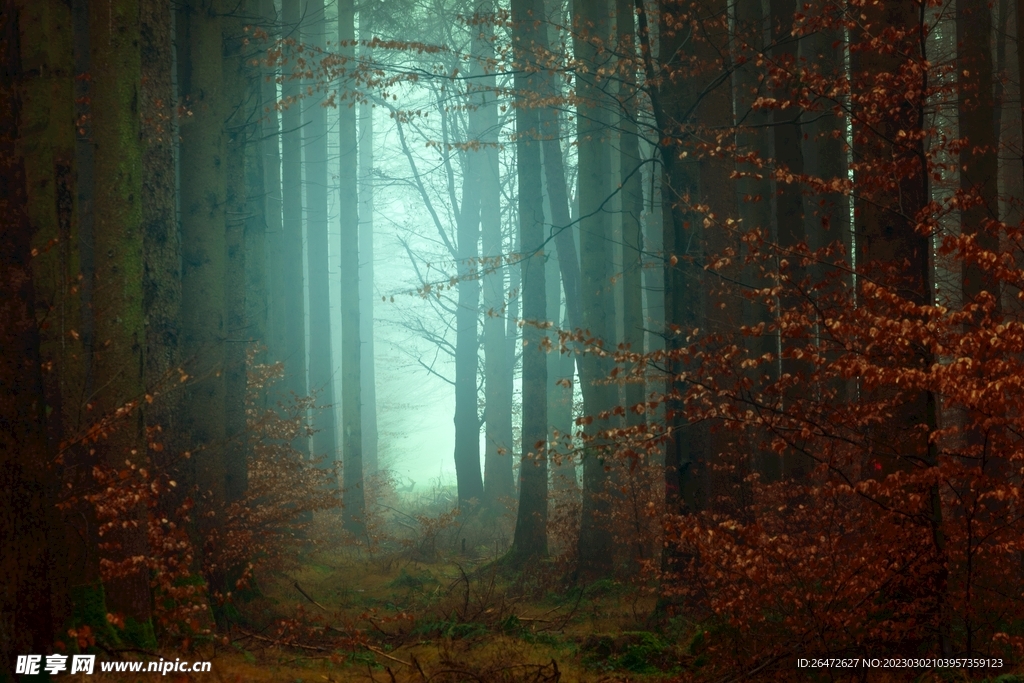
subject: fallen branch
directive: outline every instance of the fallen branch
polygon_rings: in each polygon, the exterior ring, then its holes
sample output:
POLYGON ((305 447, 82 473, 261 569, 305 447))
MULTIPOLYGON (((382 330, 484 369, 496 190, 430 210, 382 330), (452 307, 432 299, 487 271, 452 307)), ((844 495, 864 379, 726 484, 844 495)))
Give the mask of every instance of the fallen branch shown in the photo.
POLYGON ((363 645, 370 651, 389 660, 399 663, 411 668, 415 668, 413 664, 397 658, 385 653, 380 650, 369 645, 363 645))
POLYGON ((293 586, 306 598, 313 604, 318 607, 325 612, 330 611, 325 607, 319 603, 315 600, 307 593, 303 590, 296 580, 293 580, 293 586))
POLYGON ((241 629, 237 629, 242 633, 248 637, 280 647, 280 646, 291 647, 306 650, 320 652, 331 652, 328 648, 281 641, 251 633, 241 629))

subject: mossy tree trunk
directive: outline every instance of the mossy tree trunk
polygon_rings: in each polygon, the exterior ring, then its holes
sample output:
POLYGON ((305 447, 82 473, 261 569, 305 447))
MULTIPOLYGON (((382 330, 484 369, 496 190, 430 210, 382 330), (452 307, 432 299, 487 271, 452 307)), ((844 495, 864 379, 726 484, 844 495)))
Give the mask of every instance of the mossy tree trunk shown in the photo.
POLYGON ((0 593, 0 678, 14 680, 14 662, 18 654, 51 652, 56 625, 53 620, 51 584, 52 558, 49 551, 47 525, 38 522, 48 518, 54 504, 51 465, 53 454, 47 443, 46 400, 40 368, 40 343, 32 269, 33 227, 29 211, 24 152, 18 142, 22 122, 19 89, 25 76, 19 46, 19 8, 13 0, 5 0, 0 6, 0 197, 0 417, 0 543, 5 551, 0 554, 0 575, 4 580, 0 593))
POLYGON ((180 450, 180 384, 176 370, 180 362, 179 345, 179 316, 181 297, 181 247, 178 235, 174 146, 176 95, 172 80, 173 49, 172 8, 163 0, 142 0, 140 4, 141 16, 141 56, 142 161, 143 169, 142 195, 144 264, 144 307, 146 318, 145 378, 147 390, 156 397, 146 411, 146 427, 151 431, 149 441, 162 444, 163 449, 151 454, 152 459, 164 468, 176 466, 180 450))
MULTIPOLYGON (((144 468, 148 461, 142 409, 145 386, 145 348, 142 183, 142 148, 140 142, 141 29, 139 0, 93 0, 90 6, 90 27, 95 188, 94 209, 94 236, 95 256, 93 309, 96 339, 94 362, 97 415, 109 416, 124 410, 97 449, 106 465, 122 471, 127 461, 144 468)), ((104 553, 107 559, 123 566, 105 584, 109 612, 124 614, 129 634, 136 642, 152 641, 151 600, 146 564, 138 560, 147 556, 147 510, 141 503, 127 508, 120 518, 113 521, 105 541, 114 547, 104 553)))
MULTIPOLYGON (((197 541, 205 537, 205 530, 222 526, 227 471, 225 457, 226 416, 225 412, 226 260, 227 152, 225 126, 228 116, 224 95, 222 23, 218 12, 223 8, 213 0, 192 0, 180 8, 177 20, 179 88, 188 111, 180 126, 180 188, 182 259, 181 343, 183 357, 190 377, 187 392, 185 423, 192 466, 189 486, 199 487, 197 541)), ((222 574, 208 576, 215 590, 221 590, 222 574)))
POLYGON ((248 206, 246 168, 246 153, 254 110, 249 91, 249 77, 243 42, 247 18, 247 2, 232 1, 218 6, 223 45, 223 110, 227 116, 223 123, 225 139, 225 249, 224 303, 226 310, 224 335, 225 437, 225 496, 228 503, 239 500, 245 495, 248 477, 246 435, 246 350, 254 341, 246 314, 248 301, 247 276, 250 267, 246 260, 246 221, 248 206))
MULTIPOLYGON (((73 24, 70 5, 60 1, 35 1, 17 2, 23 76, 19 84, 22 126, 19 132, 26 177, 27 205, 33 232, 33 247, 37 252, 32 264, 40 338, 40 355, 46 403, 47 431, 50 453, 58 453, 63 440, 71 441, 82 427, 86 357, 82 337, 81 301, 82 283, 79 254, 78 218, 75 197, 75 158, 73 24)), ((66 596, 69 579, 67 540, 73 532, 63 528, 62 514, 54 507, 47 516, 53 565, 52 575, 59 584, 54 595, 66 596)), ((68 604, 55 605, 55 621, 58 625, 69 616, 68 604)), ((67 466, 82 452, 76 447, 74 453, 61 454, 67 466)), ((94 581, 99 574, 95 554, 88 572, 94 581)), ((62 479, 54 476, 50 486, 59 487, 62 479)))

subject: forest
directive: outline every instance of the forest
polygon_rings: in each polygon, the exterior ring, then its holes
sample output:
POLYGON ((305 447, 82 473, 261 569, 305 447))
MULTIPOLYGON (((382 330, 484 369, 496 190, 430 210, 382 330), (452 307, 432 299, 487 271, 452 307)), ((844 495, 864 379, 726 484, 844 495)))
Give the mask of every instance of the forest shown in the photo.
POLYGON ((0 0, 0 680, 343 681, 441 683, 1024 680, 1024 2, 964 0, 0 0))

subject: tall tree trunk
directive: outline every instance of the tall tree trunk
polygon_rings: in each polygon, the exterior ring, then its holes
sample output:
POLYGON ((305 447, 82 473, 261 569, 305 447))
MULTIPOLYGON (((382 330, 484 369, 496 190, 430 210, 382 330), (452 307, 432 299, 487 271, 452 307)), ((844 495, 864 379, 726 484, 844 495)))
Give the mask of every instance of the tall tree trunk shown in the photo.
MULTIPOLYGON (((635 353, 643 354, 645 350, 642 255, 643 248, 642 217, 644 207, 641 168, 643 162, 640 152, 637 132, 635 32, 634 22, 635 14, 632 0, 615 0, 618 51, 624 56, 620 56, 619 76, 622 80, 619 90, 619 157, 621 208, 620 216, 623 245, 623 342, 635 353)), ((645 383, 633 377, 627 381, 624 392, 627 425, 637 425, 644 422, 644 414, 630 408, 645 401, 645 383)))
MULTIPOLYGON (((482 277, 484 317, 483 326, 485 393, 485 433, 484 498, 489 505, 514 494, 512 418, 511 407, 512 373, 506 349, 506 307, 504 283, 505 274, 501 218, 501 184, 498 149, 499 124, 496 77, 492 71, 479 78, 478 113, 480 121, 480 140, 483 146, 478 175, 480 202, 480 218, 484 272, 482 277)), ((493 0, 481 0, 477 5, 477 12, 482 22, 476 27, 481 34, 474 52, 477 58, 485 63, 494 56, 494 34, 495 6, 493 0)))
MULTIPOLYGON (((849 179, 848 149, 846 145, 846 121, 833 112, 834 102, 823 97, 817 109, 802 122, 804 169, 807 175, 833 187, 849 179)), ((814 199, 805 203, 805 229, 809 247, 816 251, 837 242, 842 248, 844 254, 836 259, 848 267, 847 273, 838 280, 846 288, 853 288, 853 279, 848 272, 852 265, 853 245, 850 217, 850 199, 842 190, 818 193, 814 199)), ((815 32, 802 36, 799 45, 800 58, 818 66, 823 74, 845 72, 844 40, 840 28, 815 32)), ((835 382, 832 387, 840 400, 854 400, 854 383, 840 380, 835 382)), ((812 264, 810 272, 815 283, 825 282, 828 275, 835 275, 833 267, 823 264, 812 264)), ((839 349, 829 353, 832 359, 839 357, 839 349)))
MULTIPOLYGON (((856 37, 864 41, 876 40, 881 26, 904 32, 903 42, 890 50, 858 50, 851 55, 854 101, 861 104, 853 110, 854 160, 862 169, 854 180, 858 186, 872 188, 872 174, 884 174, 888 182, 880 189, 855 196, 855 220, 858 274, 878 285, 896 291, 903 297, 919 305, 934 304, 930 236, 918 231, 916 220, 930 199, 931 189, 921 132, 924 125, 928 70, 917 65, 923 80, 912 96, 887 92, 893 87, 904 87, 897 81, 891 85, 885 80, 901 72, 908 60, 926 59, 924 13, 920 4, 913 0, 899 0, 867 9, 864 34, 856 37), (897 109, 879 117, 876 97, 898 102, 897 109)), ((929 467, 937 466, 937 445, 932 436, 937 428, 937 400, 932 391, 904 391, 888 418, 866 434, 882 468, 882 476, 897 469, 911 469, 917 461, 929 467)), ((945 601, 947 576, 942 511, 938 487, 934 484, 921 494, 922 516, 930 527, 936 571, 932 583, 940 648, 947 655, 950 647, 945 601)), ((868 401, 892 401, 898 389, 885 387, 860 393, 868 401)), ((935 362, 928 351, 917 352, 916 364, 927 369, 935 362)))
MULTIPOLYGON (((180 384, 174 371, 179 365, 179 314, 181 299, 181 256, 175 195, 176 183, 174 148, 176 94, 173 83, 173 34, 171 6, 163 0, 141 0, 141 31, 142 72, 141 104, 142 114, 142 204, 144 231, 144 307, 146 315, 146 336, 145 373, 147 390, 158 397, 146 410, 146 427, 151 430, 161 430, 151 440, 162 443, 164 458, 177 458, 180 451, 180 428, 179 424, 180 384)), ((158 463, 164 467, 174 466, 171 460, 158 463)))
MULTIPOLYGON (((703 276, 701 219, 690 207, 691 198, 698 194, 700 171, 695 155, 686 154, 687 138, 692 134, 694 103, 706 85, 695 78, 671 77, 683 61, 692 58, 694 48, 687 39, 688 33, 678 29, 686 15, 686 5, 678 0, 660 0, 658 62, 665 77, 660 79, 655 64, 645 1, 636 0, 639 39, 654 117, 660 140, 658 147, 663 173, 662 182, 664 271, 666 380, 665 422, 668 439, 665 452, 665 494, 669 513, 687 514, 697 509, 694 487, 693 465, 703 459, 706 442, 700 426, 691 425, 683 412, 682 399, 687 387, 681 378, 688 366, 682 354, 691 331, 701 325, 703 320, 702 300, 703 276)), ((671 553, 665 552, 663 561, 671 560, 671 553)))
MULTIPOLYGON (((581 293, 583 325, 604 348, 615 349, 615 313, 611 285, 612 237, 611 214, 606 211, 605 204, 610 196, 612 168, 609 144, 612 134, 607 111, 609 107, 600 73, 611 65, 612 52, 604 48, 609 32, 607 1, 573 0, 574 50, 585 69, 577 72, 578 193, 580 208, 581 293)), ((586 428, 590 442, 583 458, 583 496, 579 551, 579 570, 585 576, 608 576, 614 563, 614 546, 609 526, 611 511, 604 449, 611 445, 599 441, 598 434, 608 426, 596 416, 613 408, 617 401, 617 388, 604 382, 611 370, 610 362, 594 349, 583 355, 580 375, 584 388, 584 413, 595 420, 586 428)))
MULTIPOLYGON (((267 359, 269 304, 267 285, 267 254, 266 249, 268 228, 267 209, 269 201, 265 182, 263 133, 264 95, 262 68, 253 62, 261 57, 264 51, 258 44, 254 50, 250 47, 243 53, 243 67, 239 78, 245 82, 245 129, 244 167, 245 179, 244 229, 245 258, 245 338, 250 340, 246 347, 256 351, 254 358, 256 363, 265 363, 267 359)), ((253 16, 259 0, 247 0, 245 6, 247 16, 253 16)), ((266 393, 260 396, 261 407, 265 406, 266 393)))
MULTIPOLYGON (((299 82, 291 73, 295 65, 291 60, 283 68, 282 98, 286 105, 281 114, 282 139, 281 154, 283 231, 281 257, 284 280, 285 316, 285 388, 299 397, 304 397, 309 393, 306 370, 305 318, 306 312, 304 284, 302 198, 302 126, 300 106, 297 100, 301 90, 299 82)), ((281 0, 282 34, 290 36, 297 35, 302 15, 300 0, 281 0)), ((293 445, 300 451, 308 454, 309 444, 307 439, 300 436, 293 445)))
MULTIPOLYGON (((763 80, 755 68, 759 54, 763 54, 766 23, 761 0, 738 0, 735 6, 735 33, 738 38, 735 59, 745 58, 745 62, 734 73, 736 136, 737 154, 752 160, 738 163, 736 171, 744 175, 735 182, 741 233, 759 229, 767 242, 776 241, 773 219, 772 183, 769 170, 760 165, 772 158, 772 132, 769 113, 763 107, 754 107, 754 102, 765 93, 763 80)), ((756 329, 760 326, 764 332, 744 338, 744 344, 750 357, 760 359, 770 356, 773 360, 761 362, 750 370, 750 377, 756 386, 763 387, 778 380, 777 339, 767 330, 772 318, 768 308, 759 298, 744 300, 742 324, 756 329)), ((766 481, 776 481, 781 477, 782 465, 779 454, 767 449, 755 452, 754 466, 766 481)), ((756 288, 771 286, 760 277, 760 269, 756 261, 743 266, 742 286, 756 288)), ((745 246, 740 252, 743 258, 749 255, 749 248, 745 246)))
MULTIPOLYGON (((227 473, 225 457, 226 417, 225 413, 226 263, 226 145, 225 124, 228 118, 223 91, 223 38, 216 0, 193 0, 179 11, 177 27, 181 33, 177 41, 180 91, 191 116, 183 117, 180 129, 180 188, 182 260, 181 344, 191 379, 187 391, 185 420, 192 466, 192 480, 187 483, 210 495, 201 497, 195 535, 200 543, 207 529, 222 527, 227 473)), ((223 574, 219 571, 208 577, 215 591, 223 589, 223 574)))
MULTIPOLYGON (((726 221, 737 213, 736 198, 733 192, 723 192, 722 188, 729 186, 736 164, 724 154, 708 150, 700 160, 699 175, 700 203, 706 207, 704 238, 706 273, 703 291, 706 333, 737 337, 743 308, 740 299, 731 286, 740 276, 735 260, 726 265, 717 265, 713 258, 729 251, 738 252, 741 245, 738 234, 726 221)), ((699 506, 733 511, 736 504, 748 499, 743 490, 747 472, 741 464, 727 474, 715 467, 721 455, 732 451, 729 429, 712 430, 710 422, 704 429, 707 442, 705 461, 697 468, 700 481, 697 492, 699 506)), ((702 32, 705 36, 696 46, 698 59, 702 69, 708 69, 713 73, 726 73, 731 57, 729 53, 727 3, 723 0, 708 0, 703 3, 702 32)), ((726 134, 717 132, 722 121, 733 122, 733 91, 729 79, 715 84, 703 93, 697 113, 702 137, 715 141, 716 147, 727 147, 726 134)))
POLYGON ((14 663, 18 654, 51 652, 56 625, 53 620, 50 572, 54 569, 49 551, 47 525, 39 522, 49 518, 55 504, 50 467, 53 453, 48 447, 45 412, 46 402, 41 373, 40 342, 35 313, 36 298, 32 274, 33 228, 29 212, 24 153, 17 142, 22 129, 19 87, 25 76, 20 53, 18 2, 6 0, 0 6, 0 213, 0 417, 0 543, 5 550, 0 556, 0 574, 4 579, 0 595, 0 678, 15 680, 14 663))
POLYGON ((239 501, 245 494, 247 483, 245 394, 246 390, 246 353, 250 336, 246 314, 247 301, 246 284, 246 213, 247 207, 245 162, 248 122, 252 114, 247 95, 247 71, 244 61, 245 3, 234 0, 220 19, 224 49, 222 90, 225 101, 226 170, 225 242, 226 256, 224 285, 225 289, 226 322, 224 355, 225 409, 225 493, 227 502, 239 501))
POLYGON ((515 61, 521 66, 515 72, 514 83, 520 106, 516 107, 516 140, 521 267, 523 287, 523 397, 522 448, 520 471, 520 498, 511 556, 518 562, 547 555, 547 422, 545 333, 541 326, 546 321, 542 184, 541 147, 539 141, 539 118, 536 109, 526 104, 529 93, 536 92, 538 78, 532 71, 538 31, 534 18, 543 10, 538 0, 513 0, 511 7, 513 26, 513 52, 515 61))
MULTIPOLYGON (((555 292, 559 291, 559 283, 564 296, 566 311, 561 321, 554 309, 549 308, 549 316, 554 323, 560 323, 573 332, 584 328, 582 308, 580 267, 575 235, 577 227, 571 217, 568 189, 561 143, 560 110, 553 106, 540 106, 538 110, 546 191, 549 201, 551 232, 557 257, 558 271, 548 278, 556 276, 555 292)), ((583 356, 574 344, 572 354, 558 354, 549 365, 549 421, 565 438, 574 432, 572 421, 575 367, 583 362, 583 356)), ((576 490, 576 459, 572 449, 567 448, 551 457, 552 480, 555 487, 576 490)), ((560 77, 554 71, 545 70, 540 75, 545 93, 556 101, 563 96, 560 77)), ((549 30, 545 27, 536 32, 541 51, 550 50, 549 30)), ((548 14, 553 8, 544 7, 548 26, 558 25, 548 14)), ((592 391, 593 384, 584 382, 582 388, 585 393, 592 391)))
MULTIPOLYGON (((775 214, 778 245, 783 250, 789 250, 806 242, 802 191, 798 181, 786 180, 804 173, 801 126, 799 122, 801 111, 798 107, 785 107, 773 110, 774 163, 775 171, 775 214)), ((785 70, 790 70, 796 57, 798 37, 793 36, 792 29, 797 5, 796 0, 770 0, 770 15, 773 46, 771 59, 785 70)), ((804 346, 808 340, 784 336, 780 330, 779 348, 781 377, 804 378, 810 370, 810 364, 793 356, 787 349, 804 346)), ((796 258, 785 259, 780 257, 779 276, 783 283, 789 283, 780 299, 780 305, 784 310, 799 305, 800 301, 791 294, 807 273, 796 258)), ((800 479, 808 473, 811 463, 807 457, 790 449, 783 454, 783 476, 800 479)), ((804 380, 798 379, 783 394, 784 410, 799 400, 804 390, 804 380)), ((784 81, 774 96, 782 102, 789 101, 793 86, 784 81)))
MULTIPOLYGON (((85 410, 85 397, 91 395, 94 389, 92 362, 95 335, 92 315, 94 255, 93 232, 93 206, 94 188, 91 89, 91 83, 81 75, 90 73, 90 0, 72 0, 71 4, 74 40, 73 53, 75 80, 75 109, 76 141, 75 145, 77 242, 79 259, 80 333, 83 351, 81 391, 76 401, 73 424, 64 425, 68 433, 79 433, 94 417, 85 410)), ((92 505, 80 500, 78 505, 64 513, 65 533, 54 536, 55 543, 66 543, 68 566, 82 568, 69 577, 68 591, 62 591, 72 602, 83 593, 93 595, 101 589, 98 530, 92 505)), ((67 467, 63 474, 61 486, 73 488, 92 485, 92 470, 97 458, 83 445, 68 448, 63 454, 67 467)), ((74 607, 68 602, 62 622, 72 613, 74 607)))
MULTIPOLYGON (((325 466, 332 467, 337 458, 337 443, 335 429, 335 410, 329 297, 330 277, 327 195, 328 177, 325 110, 315 83, 310 83, 315 94, 305 96, 301 102, 303 123, 302 142, 304 171, 305 175, 307 262, 309 301, 309 381, 311 391, 317 394, 318 405, 313 414, 313 453, 315 457, 326 457, 325 466)), ((309 50, 307 56, 314 73, 326 47, 325 9, 323 0, 307 0, 304 5, 302 40, 309 50)), ((342 172, 347 172, 343 161, 342 172)), ((343 216, 342 226, 348 218, 343 216)))
MULTIPOLYGON (((358 104, 359 128, 359 239, 360 261, 360 326, 361 354, 363 467, 365 476, 371 477, 377 474, 379 467, 374 332, 374 304, 375 297, 374 276, 374 178, 373 174, 374 156, 373 140, 374 132, 373 116, 374 108, 368 101, 358 104)), ((374 6, 373 0, 363 0, 359 8, 359 34, 361 43, 360 56, 362 60, 373 61, 373 49, 367 45, 373 38, 374 6)))
MULTIPOLYGON (((282 222, 281 115, 277 108, 279 98, 276 80, 279 66, 265 66, 261 76, 261 96, 263 108, 260 119, 262 142, 263 180, 265 191, 264 209, 266 220, 266 254, 267 288, 269 293, 267 345, 271 362, 285 362, 289 368, 292 361, 287 360, 289 302, 287 249, 282 222)), ((273 0, 260 0, 260 16, 268 34, 268 42, 259 46, 261 60, 266 59, 266 50, 279 36, 280 26, 273 0)), ((274 395, 281 400, 287 396, 287 381, 285 386, 274 390, 274 395)))
MULTIPOLYGON (((141 404, 145 392, 144 349, 146 342, 143 303, 143 262, 142 159, 139 106, 141 75, 139 0, 92 0, 90 22, 95 187, 94 224, 95 265, 93 306, 97 344, 94 357, 97 414, 107 416, 129 407, 97 449, 109 467, 122 470, 127 459, 141 468, 147 464, 147 448, 141 404)), ((105 581, 108 610, 125 615, 128 634, 136 643, 153 642, 149 581, 143 566, 129 564, 119 569, 124 575, 105 581)), ((147 554, 147 511, 144 504, 135 504, 128 520, 108 520, 114 524, 106 541, 112 545, 106 558, 119 564, 147 554)))
MULTIPOLYGON (((993 98, 992 27, 992 13, 988 2, 981 0, 958 0, 956 4, 958 97, 959 136, 971 141, 960 150, 960 189, 974 200, 961 211, 962 233, 974 235, 978 246, 994 253, 999 254, 999 239, 996 233, 985 229, 987 222, 1000 220, 997 202, 998 178, 997 158, 996 103, 993 98)), ((964 303, 968 304, 984 291, 994 296, 998 311, 1001 301, 999 281, 975 264, 964 262, 961 275, 964 303)))
MULTIPOLYGON (((455 403, 455 460, 460 508, 473 501, 477 504, 483 502, 484 489, 480 466, 480 424, 478 416, 478 358, 479 354, 478 327, 480 303, 480 283, 478 277, 481 207, 478 152, 468 151, 463 153, 464 159, 461 202, 456 219, 457 227, 458 301, 456 314, 455 403)), ((480 132, 479 111, 472 108, 468 113, 469 140, 477 140, 480 132)), ((484 75, 478 61, 474 60, 471 70, 472 75, 484 75)), ((480 48, 480 34, 476 33, 472 42, 471 53, 480 48)))
MULTIPOLYGON (((71 7, 63 2, 18 2, 22 78, 19 85, 22 126, 20 134, 26 179, 27 203, 36 255, 32 261, 36 314, 39 327, 41 365, 46 404, 48 447, 50 453, 58 453, 62 441, 72 440, 82 427, 86 360, 82 342, 81 293, 78 222, 75 198, 75 157, 73 28, 71 7)), ((55 596, 67 596, 68 570, 67 538, 59 510, 51 508, 46 522, 54 526, 48 535, 54 562, 51 574, 61 587, 55 587, 55 596)), ((69 605, 55 604, 55 623, 60 624, 67 618, 69 605)), ((66 465, 73 465, 81 450, 66 454, 66 465)), ((98 563, 88 570, 94 581, 98 574, 98 563)), ((50 486, 61 487, 60 477, 53 477, 50 486)))
MULTIPOLYGON (((358 536, 362 536, 365 514, 365 500, 362 443, 360 314, 358 184, 357 170, 358 152, 355 108, 342 101, 339 120, 341 165, 340 185, 341 247, 342 354, 344 486, 344 497, 346 528, 358 536)), ((342 58, 352 64, 355 56, 354 0, 339 0, 339 37, 342 58)))

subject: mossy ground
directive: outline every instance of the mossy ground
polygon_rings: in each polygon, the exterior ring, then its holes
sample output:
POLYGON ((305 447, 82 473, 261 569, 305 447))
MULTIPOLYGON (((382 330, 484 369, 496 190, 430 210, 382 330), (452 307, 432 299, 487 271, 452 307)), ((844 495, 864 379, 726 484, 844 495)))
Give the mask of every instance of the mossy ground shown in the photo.
MULTIPOLYGON (((167 681, 268 682, 308 683, 357 681, 371 683, 636 683, 685 680, 708 664, 704 630, 684 618, 666 619, 658 609, 657 596, 641 582, 603 580, 579 586, 566 578, 566 567, 544 560, 514 573, 501 562, 501 543, 461 544, 465 529, 458 527, 456 537, 443 540, 414 535, 400 544, 380 544, 373 553, 350 542, 320 542, 257 574, 257 586, 238 598, 230 611, 230 631, 196 645, 188 655, 169 649, 160 652, 166 659, 212 660, 213 672, 159 676, 167 681)), ((908 672, 872 672, 869 676, 803 671, 783 664, 750 680, 891 681, 969 681, 952 673, 912 675, 908 672)), ((153 681, 158 674, 66 676, 66 680, 153 681)), ((124 658, 147 658, 129 650, 124 658)))

